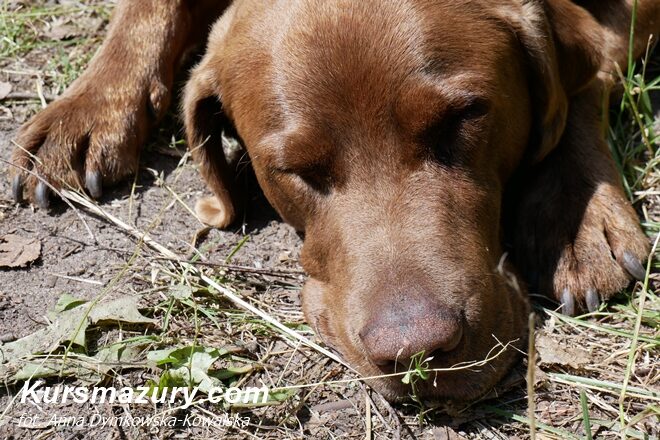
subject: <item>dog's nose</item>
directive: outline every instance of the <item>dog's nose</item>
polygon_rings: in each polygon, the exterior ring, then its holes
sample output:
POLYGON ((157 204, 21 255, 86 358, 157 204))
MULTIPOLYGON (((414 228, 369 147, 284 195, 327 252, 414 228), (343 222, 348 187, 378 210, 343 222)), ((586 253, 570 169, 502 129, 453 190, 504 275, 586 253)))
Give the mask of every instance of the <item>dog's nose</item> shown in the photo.
POLYGON ((385 365, 395 362, 406 364, 412 356, 424 351, 424 356, 431 356, 439 354, 438 352, 449 352, 457 347, 463 337, 463 325, 459 314, 444 306, 426 303, 422 304, 415 301, 411 301, 401 304, 392 304, 383 308, 375 307, 369 320, 359 334, 369 357, 376 365, 385 365))

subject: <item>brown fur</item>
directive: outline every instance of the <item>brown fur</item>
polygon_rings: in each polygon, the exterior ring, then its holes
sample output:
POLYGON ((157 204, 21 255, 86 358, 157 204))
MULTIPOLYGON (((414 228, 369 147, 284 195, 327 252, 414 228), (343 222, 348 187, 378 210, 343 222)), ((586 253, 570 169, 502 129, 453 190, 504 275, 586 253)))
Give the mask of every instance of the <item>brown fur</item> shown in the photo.
MULTIPOLYGON (((513 234, 515 264, 535 288, 562 301, 567 312, 594 306, 594 299, 607 298, 627 284, 646 256, 648 245, 625 195, 603 137, 602 104, 611 87, 613 63, 625 61, 630 1, 511 0, 458 2, 427 0, 356 2, 345 0, 239 0, 229 7, 211 32, 205 57, 193 71, 184 96, 184 115, 189 145, 214 196, 199 201, 197 211, 207 223, 223 228, 232 222, 241 206, 231 167, 223 155, 220 136, 224 128, 238 132, 265 194, 284 219, 306 235, 301 260, 310 277, 302 293, 305 316, 324 339, 366 376, 392 372, 421 350, 432 356, 431 367, 441 368, 485 358, 498 341, 522 347, 529 304, 509 262, 503 259, 503 233, 513 234)), ((188 32, 213 14, 193 1, 125 2, 120 2, 105 44, 84 75, 57 101, 30 121, 19 134, 18 143, 41 159, 34 169, 56 184, 95 187, 88 173, 101 170, 104 182, 114 182, 135 169, 139 147, 169 100, 173 73, 187 46, 199 38, 188 32)), ((423 396, 475 398, 496 383, 516 358, 511 348, 483 369, 439 373, 419 390, 423 396)), ((654 1, 640 0, 637 52, 643 50, 649 33, 660 29, 660 10, 654 1)), ((407 393, 399 379, 378 379, 371 383, 391 399, 407 393)), ((29 157, 17 149, 14 162, 29 168, 29 157)), ((28 178, 29 195, 34 191, 35 179, 28 178)), ((216 2, 216 15, 225 5, 216 2)))

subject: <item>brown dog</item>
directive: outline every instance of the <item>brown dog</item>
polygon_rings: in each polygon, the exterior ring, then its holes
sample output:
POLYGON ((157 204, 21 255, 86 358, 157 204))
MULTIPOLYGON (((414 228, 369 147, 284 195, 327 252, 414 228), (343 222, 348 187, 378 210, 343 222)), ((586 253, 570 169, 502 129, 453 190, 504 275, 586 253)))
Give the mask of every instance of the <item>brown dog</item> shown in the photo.
MULTIPOLYGON (((384 1, 314 0, 238 0, 226 9, 227 2, 168 0, 120 1, 106 41, 88 69, 59 100, 33 118, 19 133, 14 161, 56 184, 85 188, 97 198, 102 188, 136 170, 139 147, 170 101, 173 74, 186 49, 204 36, 199 31, 223 11, 211 34, 206 55, 193 72, 185 91, 184 110, 189 145, 214 196, 200 201, 197 211, 207 223, 224 228, 234 220, 238 203, 230 165, 225 161, 220 138, 223 130, 235 130, 249 154, 262 190, 284 219, 306 235, 301 260, 310 277, 302 293, 306 317, 327 342, 365 375, 378 375, 407 367, 411 357, 420 352, 433 357, 431 367, 442 368, 487 358, 497 344, 523 340, 529 304, 503 256, 504 234, 513 237, 516 266, 538 290, 559 299, 565 313, 594 308, 634 278, 643 277, 648 244, 626 199, 603 136, 602 103, 613 81, 614 63, 626 61, 632 0, 581 1, 555 0, 384 1)), ((482 394, 505 373, 516 357, 512 348, 489 363, 486 369, 439 372, 418 390, 422 396, 472 398, 482 394)), ((635 53, 645 48, 649 34, 660 29, 660 2, 639 0, 635 53)), ((16 172, 13 182, 14 196, 20 201, 24 185, 37 205, 48 206, 48 188, 33 177, 16 172)), ((391 399, 407 393, 399 378, 374 380, 372 384, 391 399)))

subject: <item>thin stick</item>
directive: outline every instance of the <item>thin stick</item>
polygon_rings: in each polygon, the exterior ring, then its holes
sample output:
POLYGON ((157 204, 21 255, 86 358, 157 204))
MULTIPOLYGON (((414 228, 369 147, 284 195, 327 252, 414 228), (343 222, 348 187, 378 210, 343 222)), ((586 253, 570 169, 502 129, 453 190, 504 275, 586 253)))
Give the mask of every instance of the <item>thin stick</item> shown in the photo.
POLYGON ((535 349, 535 313, 530 313, 528 320, 528 326, 529 330, 528 339, 528 359, 527 382, 528 415, 530 430, 530 440, 536 440, 536 424, 535 411, 534 388, 536 358, 535 349))
POLYGON ((155 257, 159 260, 182 262, 188 264, 199 266, 215 267, 216 268, 226 269, 230 271, 250 273, 261 275, 265 275, 294 278, 297 279, 299 275, 304 275, 305 271, 294 269, 259 269, 254 267, 214 262, 205 262, 189 260, 174 260, 163 257, 155 257))
POLYGON ((42 109, 46 108, 48 104, 46 98, 45 98, 40 78, 36 80, 36 82, 37 94, 39 98, 41 103, 42 109))
MULTIPOLYGON (((11 92, 5 96, 0 99, 0 101, 19 100, 39 100, 42 98, 38 94, 34 93, 24 92, 11 92)), ((48 102, 53 102, 56 98, 55 96, 48 94, 42 94, 42 97, 48 102)))
POLYGON ((365 401, 366 413, 365 417, 366 431, 365 440, 371 440, 372 438, 372 422, 371 407, 371 403, 369 397, 365 391, 365 401))

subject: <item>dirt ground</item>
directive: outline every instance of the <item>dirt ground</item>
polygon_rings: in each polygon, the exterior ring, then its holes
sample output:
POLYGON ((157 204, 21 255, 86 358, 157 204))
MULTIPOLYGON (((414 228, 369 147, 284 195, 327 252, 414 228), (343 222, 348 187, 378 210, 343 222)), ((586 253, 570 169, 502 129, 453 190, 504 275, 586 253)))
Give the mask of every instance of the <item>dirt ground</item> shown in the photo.
MULTIPOLYGON (((53 325, 53 311, 64 294, 87 300, 139 297, 140 312, 158 324, 149 328, 97 326, 87 334, 89 356, 110 342, 150 337, 132 364, 116 365, 102 377, 104 385, 137 386, 164 378, 163 368, 146 363, 144 353, 169 347, 194 346, 228 349, 231 353, 215 361, 212 368, 235 373, 231 383, 242 385, 306 386, 266 407, 224 407, 203 402, 186 409, 168 406, 177 424, 159 428, 54 424, 48 417, 136 416, 152 415, 164 407, 125 405, 47 405, 37 408, 17 401, 22 383, 7 382, 0 390, 0 437, 13 439, 272 438, 408 438, 431 439, 485 438, 529 438, 530 424, 525 376, 528 367, 524 359, 495 392, 476 403, 432 402, 391 405, 359 381, 327 383, 356 377, 346 368, 319 353, 284 336, 270 324, 210 291, 203 283, 113 222, 78 205, 73 209, 61 203, 49 211, 14 204, 10 197, 8 161, 13 147, 11 141, 18 127, 41 107, 37 81, 47 97, 56 96, 78 74, 102 38, 112 1, 35 1, 9 1, 0 7, 0 33, 15 45, 0 46, 0 83, 11 83, 13 99, 0 99, 0 238, 10 234, 38 240, 41 246, 40 258, 24 268, 0 269, 0 344, 10 344, 53 325), (192 427, 185 424, 186 416, 213 418, 225 413, 251 418, 246 427, 192 427), (39 415, 40 422, 23 428, 19 423, 23 414, 39 415), (192 293, 181 296, 181 285, 192 293)), ((207 193, 194 164, 184 156, 180 124, 170 115, 149 141, 136 178, 105 192, 99 207, 179 256, 200 262, 203 273, 218 279, 256 307, 314 341, 320 342, 305 324, 298 295, 305 277, 298 263, 301 240, 293 229, 279 220, 254 183, 249 184, 250 201, 243 224, 226 231, 211 230, 196 239, 203 227, 190 211, 196 199, 207 193)), ((660 397, 660 302, 655 294, 660 278, 652 273, 643 313, 638 314, 643 287, 640 283, 616 299, 611 307, 587 318, 565 318, 539 307, 536 335, 539 354, 535 368, 535 422, 540 438, 585 438, 587 419, 596 438, 658 438, 660 427, 658 404, 660 397), (619 406, 625 376, 630 388, 619 406)), ((639 205, 650 240, 660 231, 660 178, 651 170, 639 205)), ((77 374, 67 374, 64 378, 49 377, 47 384, 88 384, 77 374)))
MULTIPOLYGON (((49 213, 35 208, 15 206, 10 199, 9 179, 0 179, 0 197, 2 221, 0 225, 0 236, 11 234, 37 238, 42 243, 42 256, 39 262, 25 269, 0 272, 0 334, 22 337, 39 328, 42 317, 54 304, 62 293, 68 292, 84 299, 91 299, 97 294, 100 286, 106 285, 126 262, 136 243, 123 232, 102 220, 84 216, 95 237, 90 237, 85 226, 76 212, 62 203, 49 213)), ((141 171, 137 179, 138 191, 130 206, 131 181, 110 191, 100 200, 105 211, 125 220, 132 208, 131 222, 139 229, 149 228, 150 234, 155 240, 181 255, 191 255, 191 244, 196 232, 204 228, 191 213, 179 204, 172 204, 172 197, 167 189, 154 185, 154 178, 148 171, 141 171), (160 220, 154 228, 150 227, 157 216, 160 220), (159 215, 164 207, 164 215, 159 215)), ((232 258, 234 264, 261 268, 286 269, 297 268, 297 256, 302 242, 291 227, 277 219, 276 215, 256 194, 257 199, 247 214, 250 221, 229 231, 212 230, 203 242, 210 246, 208 260, 223 260, 247 234, 250 238, 232 258)), ((178 194, 188 206, 193 206, 195 200, 205 193, 204 185, 192 163, 186 164, 176 176, 170 173, 179 160, 157 153, 146 152, 142 166, 164 173, 167 185, 178 194)), ((0 131, 1 158, 9 161, 11 150, 10 143, 14 130, 0 131)), ((118 292, 131 292, 133 279, 129 277, 115 288, 118 292)), ((3 163, 0 168, 3 177, 8 175, 8 165, 3 163)))

